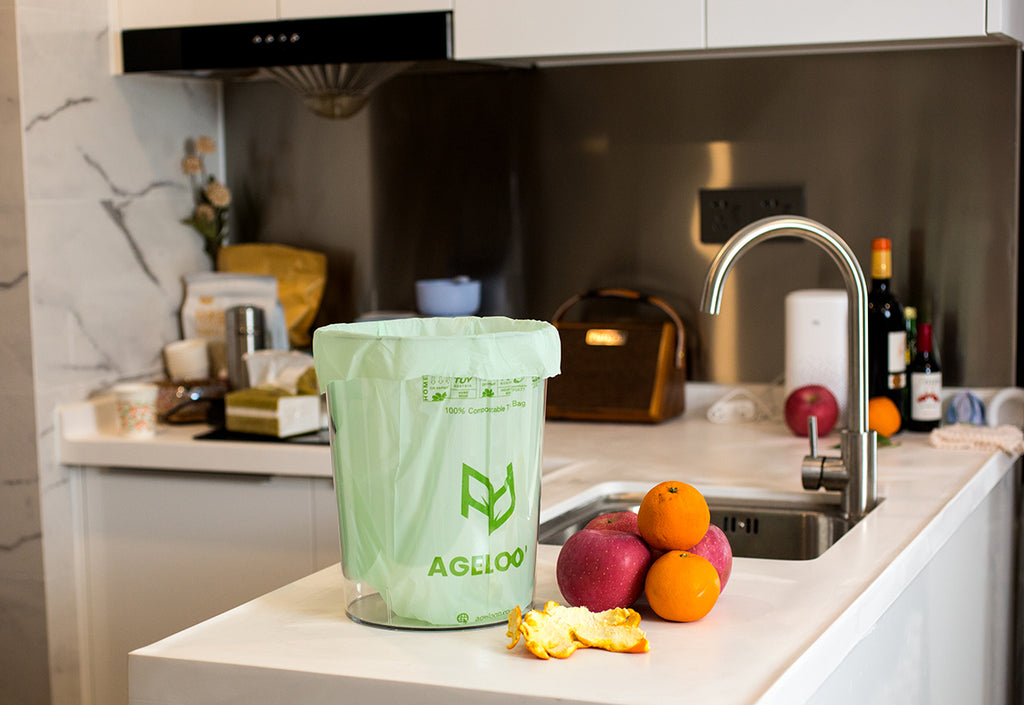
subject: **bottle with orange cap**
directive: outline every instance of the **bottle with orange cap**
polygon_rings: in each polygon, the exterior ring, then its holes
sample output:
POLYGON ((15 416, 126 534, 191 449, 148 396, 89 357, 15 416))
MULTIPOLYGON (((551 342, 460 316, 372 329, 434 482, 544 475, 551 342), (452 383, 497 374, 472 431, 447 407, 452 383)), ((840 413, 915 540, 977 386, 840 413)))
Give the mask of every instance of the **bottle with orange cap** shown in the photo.
POLYGON ((889 398, 896 404, 902 418, 906 418, 907 411, 906 348, 906 329, 903 308, 894 294, 891 286, 892 270, 892 249, 891 240, 887 238, 877 238, 872 241, 871 273, 872 281, 868 301, 868 387, 870 397, 884 396, 889 398))

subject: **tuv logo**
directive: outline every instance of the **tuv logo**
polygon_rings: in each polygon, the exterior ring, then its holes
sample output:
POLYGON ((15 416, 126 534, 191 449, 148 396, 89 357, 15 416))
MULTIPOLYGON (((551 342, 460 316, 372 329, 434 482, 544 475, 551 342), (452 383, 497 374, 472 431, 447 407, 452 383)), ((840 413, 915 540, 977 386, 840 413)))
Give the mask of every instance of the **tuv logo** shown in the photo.
POLYGON ((461 515, 468 520, 470 508, 475 509, 485 515, 488 520, 488 533, 491 534, 508 520, 514 511, 516 502, 513 467, 511 463, 507 466, 505 483, 496 490, 489 478, 463 462, 461 515), (483 500, 477 499, 472 491, 473 483, 479 487, 477 494, 483 494, 483 500), (499 508, 507 503, 507 508, 500 512, 499 508))

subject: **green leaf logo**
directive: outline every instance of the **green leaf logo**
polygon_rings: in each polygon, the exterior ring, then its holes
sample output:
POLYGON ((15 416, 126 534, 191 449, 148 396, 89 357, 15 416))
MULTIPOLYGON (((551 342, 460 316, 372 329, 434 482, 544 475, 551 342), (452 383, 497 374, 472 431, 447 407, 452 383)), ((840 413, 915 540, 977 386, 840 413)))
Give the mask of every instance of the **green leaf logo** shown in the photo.
POLYGON ((511 463, 507 466, 505 483, 495 491, 491 479, 463 462, 461 515, 468 520, 470 508, 480 511, 488 518, 488 533, 491 534, 498 528, 507 521, 514 511, 516 502, 513 467, 511 463), (482 500, 476 499, 471 492, 471 480, 476 480, 477 484, 482 486, 486 494, 482 500), (503 498, 507 495, 508 507, 501 513, 497 514, 497 507, 504 503, 503 498))

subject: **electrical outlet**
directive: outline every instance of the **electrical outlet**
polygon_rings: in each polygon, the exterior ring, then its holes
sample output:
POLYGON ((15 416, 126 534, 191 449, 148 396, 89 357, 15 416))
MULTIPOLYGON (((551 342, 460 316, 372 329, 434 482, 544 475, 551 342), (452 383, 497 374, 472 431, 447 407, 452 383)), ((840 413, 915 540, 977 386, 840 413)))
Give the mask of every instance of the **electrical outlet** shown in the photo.
POLYGON ((805 199, 803 186, 781 187, 713 189, 700 189, 699 195, 700 209, 700 240, 706 244, 723 244, 738 230, 744 226, 768 216, 777 215, 805 215, 805 199))

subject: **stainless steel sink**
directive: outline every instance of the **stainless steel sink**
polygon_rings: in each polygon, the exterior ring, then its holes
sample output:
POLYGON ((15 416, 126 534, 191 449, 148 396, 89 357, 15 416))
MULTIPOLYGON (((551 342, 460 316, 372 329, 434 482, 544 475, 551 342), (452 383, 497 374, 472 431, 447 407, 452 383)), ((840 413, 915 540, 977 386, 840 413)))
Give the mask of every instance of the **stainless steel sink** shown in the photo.
MULTIPOLYGON (((716 496, 705 493, 711 512, 711 522, 723 530, 728 537, 735 557, 787 560, 808 560, 820 556, 849 530, 853 523, 842 515, 838 504, 819 500, 810 493, 783 498, 776 496, 716 496)), ((593 518, 605 513, 627 510, 637 511, 644 492, 609 490, 573 506, 542 521, 539 530, 539 543, 559 546, 593 518)))

